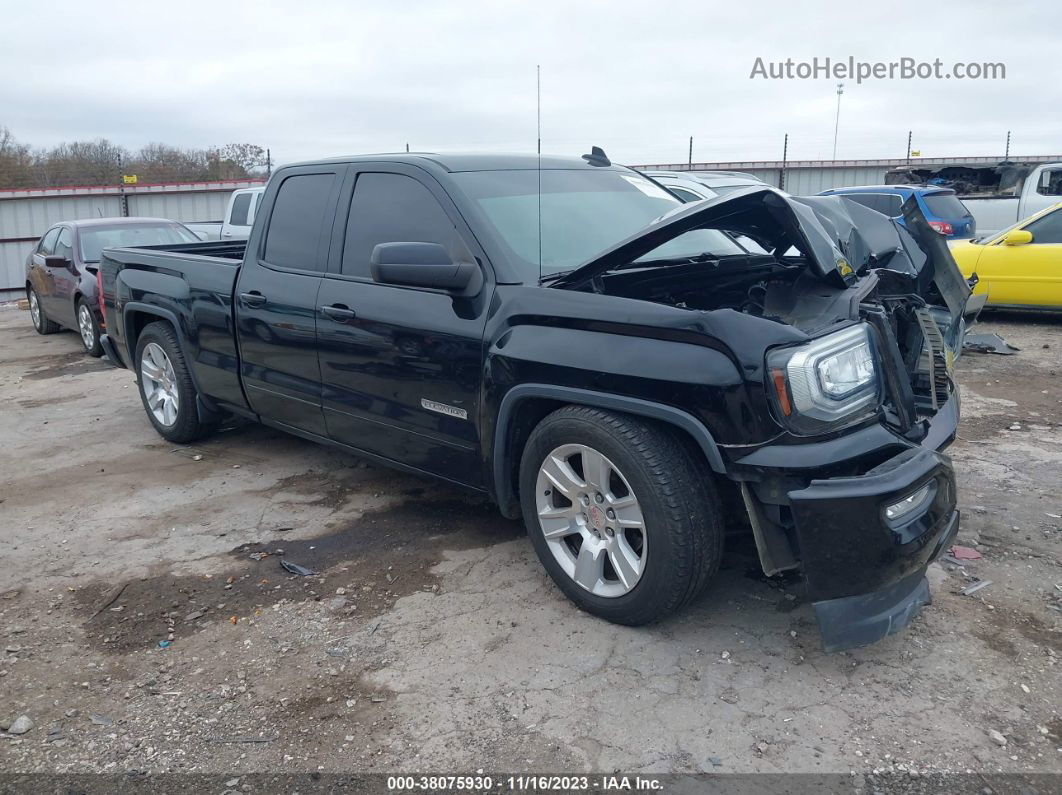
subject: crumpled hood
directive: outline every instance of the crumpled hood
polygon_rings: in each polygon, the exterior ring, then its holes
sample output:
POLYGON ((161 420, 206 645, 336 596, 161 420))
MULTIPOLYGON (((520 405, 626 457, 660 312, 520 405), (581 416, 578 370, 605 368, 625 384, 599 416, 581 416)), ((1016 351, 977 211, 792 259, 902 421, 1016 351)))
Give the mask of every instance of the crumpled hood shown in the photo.
POLYGON ((868 269, 882 268, 904 274, 917 282, 917 292, 923 294, 931 284, 936 286, 953 317, 961 315, 970 291, 943 238, 931 228, 912 197, 902 206, 906 228, 888 217, 841 196, 793 197, 769 186, 756 186, 735 191, 711 200, 689 204, 665 216, 550 285, 569 289, 581 287, 597 275, 628 264, 684 233, 698 228, 713 228, 750 237, 780 258, 795 247, 811 272, 824 281, 838 287, 850 286, 868 269))

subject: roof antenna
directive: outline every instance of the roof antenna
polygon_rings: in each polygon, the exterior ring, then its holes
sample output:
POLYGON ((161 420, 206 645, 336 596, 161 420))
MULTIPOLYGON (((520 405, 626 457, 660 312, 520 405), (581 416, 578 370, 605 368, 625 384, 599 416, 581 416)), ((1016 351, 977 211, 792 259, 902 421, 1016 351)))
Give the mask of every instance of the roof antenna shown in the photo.
POLYGON ((606 167, 612 164, 602 148, 597 146, 591 146, 591 153, 582 155, 582 159, 586 160, 592 166, 606 167))
POLYGON ((542 279, 542 213, 541 209, 542 201, 541 149, 541 92, 540 65, 536 65, 536 115, 537 137, 537 178, 538 182, 537 201, 538 206, 537 210, 539 275, 539 283, 542 279))

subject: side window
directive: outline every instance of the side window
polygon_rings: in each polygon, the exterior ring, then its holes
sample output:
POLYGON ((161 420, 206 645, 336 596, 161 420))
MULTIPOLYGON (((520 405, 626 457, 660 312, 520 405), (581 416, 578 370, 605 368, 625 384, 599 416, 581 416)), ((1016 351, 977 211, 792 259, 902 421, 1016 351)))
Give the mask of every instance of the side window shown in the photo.
POLYGON ((671 186, 669 186, 669 190, 675 194, 685 202, 693 202, 702 200, 702 197, 682 188, 671 186))
POLYGON ((286 178, 279 188, 270 217, 263 259, 269 265, 305 270, 323 270, 322 258, 318 256, 319 244, 325 231, 326 216, 332 209, 331 192, 335 179, 335 173, 294 175, 286 178))
POLYGON ((1037 187, 1037 191, 1040 195, 1055 196, 1062 196, 1062 169, 1043 171, 1040 176, 1040 181, 1037 187))
POLYGON ((37 251, 40 254, 45 256, 52 255, 54 252, 56 242, 61 228, 57 227, 48 231, 44 236, 38 246, 37 251))
POLYGON ((56 255, 65 257, 69 260, 73 260, 73 235, 69 228, 64 227, 61 230, 56 243, 54 253, 56 255))
POLYGON ((384 173, 363 173, 358 176, 347 222, 341 270, 343 274, 369 278, 371 253, 377 244, 392 242, 428 242, 442 244, 454 255, 456 247, 462 247, 453 224, 439 203, 429 190, 418 181, 405 175, 384 173))
POLYGON ((252 195, 248 193, 243 193, 237 195, 233 200, 229 223, 232 225, 245 226, 249 225, 248 217, 252 199, 252 195))
POLYGON ((840 194, 847 199, 853 201, 870 209, 876 210, 877 208, 872 194, 865 194, 847 193, 845 194, 840 194))
POLYGON ((1057 210, 1036 220, 1025 227, 1033 236, 1032 244, 1062 244, 1062 210, 1057 210))
POLYGON ((884 207, 880 210, 891 217, 897 217, 902 215, 902 209, 903 199, 901 196, 892 194, 883 195, 884 203, 884 207))

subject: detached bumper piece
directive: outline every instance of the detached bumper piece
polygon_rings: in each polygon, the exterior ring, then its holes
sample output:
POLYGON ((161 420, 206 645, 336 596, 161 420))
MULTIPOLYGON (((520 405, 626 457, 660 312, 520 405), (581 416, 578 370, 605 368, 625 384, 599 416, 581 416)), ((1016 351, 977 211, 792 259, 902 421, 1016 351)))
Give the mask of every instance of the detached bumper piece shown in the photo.
POLYGON ((816 610, 826 651, 836 651, 872 643, 905 627, 930 599, 925 570, 955 536, 959 522, 952 466, 948 457, 931 449, 912 447, 862 475, 812 480, 808 486, 788 493, 810 598, 816 610))
POLYGON ((127 366, 120 357, 113 341, 107 334, 100 335, 100 344, 110 362, 115 366, 123 369, 127 366))

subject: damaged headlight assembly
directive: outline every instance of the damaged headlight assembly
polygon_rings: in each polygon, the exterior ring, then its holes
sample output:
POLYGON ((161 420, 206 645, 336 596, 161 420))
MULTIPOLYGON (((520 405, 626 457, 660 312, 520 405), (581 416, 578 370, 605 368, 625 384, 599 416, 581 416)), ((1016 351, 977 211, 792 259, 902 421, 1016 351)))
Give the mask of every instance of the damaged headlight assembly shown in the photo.
POLYGON ((797 435, 811 435, 844 427, 871 416, 877 411, 880 395, 879 377, 869 327, 863 323, 824 336, 799 346, 772 350, 767 357, 769 388, 781 420, 797 435))

